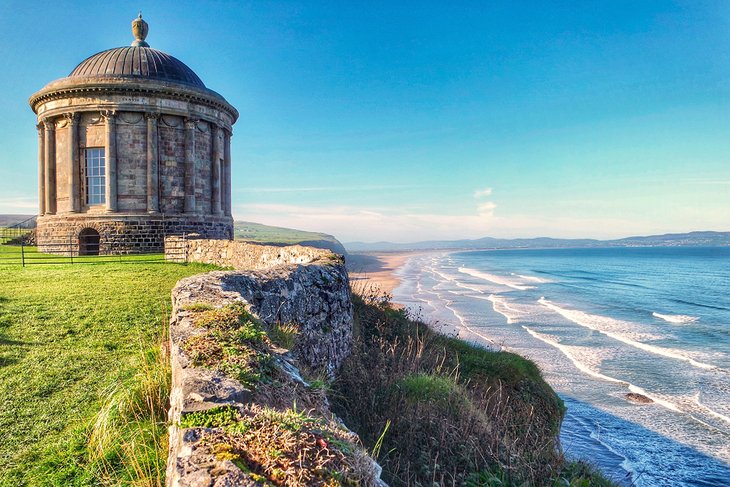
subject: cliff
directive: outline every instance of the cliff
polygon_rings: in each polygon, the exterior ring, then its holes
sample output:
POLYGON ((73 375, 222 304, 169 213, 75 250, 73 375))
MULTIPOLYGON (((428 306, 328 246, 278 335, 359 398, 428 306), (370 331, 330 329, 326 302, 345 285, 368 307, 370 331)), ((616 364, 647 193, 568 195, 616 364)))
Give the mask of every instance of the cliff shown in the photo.
POLYGON ((166 242, 172 259, 178 258, 182 246, 186 260, 235 267, 233 271, 216 271, 181 280, 173 290, 173 313, 170 328, 172 371, 170 446, 167 475, 167 486, 301 485, 385 485, 380 475, 391 485, 575 485, 612 485, 583 464, 564 462, 557 435, 565 408, 532 362, 516 355, 484 349, 438 333, 376 295, 352 297, 343 258, 328 251, 298 246, 270 247, 235 241, 182 240, 172 237, 166 242))

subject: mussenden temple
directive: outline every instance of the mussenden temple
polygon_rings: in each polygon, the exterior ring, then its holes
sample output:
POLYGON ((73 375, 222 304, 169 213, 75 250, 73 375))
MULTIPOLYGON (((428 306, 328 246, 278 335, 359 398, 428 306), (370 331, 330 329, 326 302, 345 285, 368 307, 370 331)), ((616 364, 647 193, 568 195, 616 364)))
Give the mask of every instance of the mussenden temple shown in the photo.
POLYGON ((231 214, 231 171, 230 138, 239 112, 220 95, 209 89, 191 69, 173 56, 150 47, 146 40, 148 26, 141 15, 131 23, 135 39, 131 46, 110 49, 93 55, 79 64, 67 77, 51 82, 31 97, 29 103, 37 117, 39 164, 39 208, 36 238, 39 251, 77 255, 154 252, 162 251, 165 236, 195 233, 204 238, 229 239, 233 237, 233 220, 231 214))

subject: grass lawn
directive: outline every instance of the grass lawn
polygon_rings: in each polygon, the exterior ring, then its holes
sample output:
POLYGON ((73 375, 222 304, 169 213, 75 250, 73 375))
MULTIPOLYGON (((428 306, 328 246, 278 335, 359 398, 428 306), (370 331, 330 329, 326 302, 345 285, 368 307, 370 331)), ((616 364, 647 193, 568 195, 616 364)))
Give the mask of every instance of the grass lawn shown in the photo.
POLYGON ((213 266, 136 262, 106 262, 97 264, 65 265, 0 265, 0 453, 0 486, 43 485, 98 485, 102 483, 131 483, 134 478, 148 478, 139 485, 154 484, 154 474, 164 467, 165 402, 169 380, 159 348, 167 323, 170 307, 170 290, 183 277, 209 270, 213 266), (138 457, 132 468, 124 459, 125 455, 138 457))

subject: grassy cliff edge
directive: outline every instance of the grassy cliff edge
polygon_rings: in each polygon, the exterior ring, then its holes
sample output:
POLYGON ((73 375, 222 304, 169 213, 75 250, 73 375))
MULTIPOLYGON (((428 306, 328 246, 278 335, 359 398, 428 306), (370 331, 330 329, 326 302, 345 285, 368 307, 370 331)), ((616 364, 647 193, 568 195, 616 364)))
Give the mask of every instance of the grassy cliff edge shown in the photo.
POLYGON ((407 311, 394 309, 385 298, 374 295, 355 296, 355 340, 353 353, 344 363, 332 387, 333 409, 376 455, 383 469, 383 479, 391 485, 465 485, 475 487, 498 485, 586 485, 609 486, 614 485, 585 463, 566 461, 561 452, 558 435, 565 409, 561 400, 544 380, 534 363, 516 354, 491 351, 433 331, 421 321, 409 317, 407 311))

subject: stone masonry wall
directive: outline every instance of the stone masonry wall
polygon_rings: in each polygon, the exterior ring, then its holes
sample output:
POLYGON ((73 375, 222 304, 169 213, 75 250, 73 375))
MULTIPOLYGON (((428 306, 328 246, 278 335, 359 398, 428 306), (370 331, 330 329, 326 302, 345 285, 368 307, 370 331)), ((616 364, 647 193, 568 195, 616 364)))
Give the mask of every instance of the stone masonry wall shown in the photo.
MULTIPOLYGON (((239 409, 256 402, 257 393, 219 371, 194 366, 184 347, 184 342, 202 331, 194 322, 195 313, 190 305, 202 305, 218 308, 239 302, 267 328, 284 323, 296 328, 295 344, 290 351, 282 350, 275 362, 288 378, 281 386, 282 391, 309 387, 301 378, 296 366, 333 373, 351 351, 353 310, 347 273, 342 257, 328 251, 299 246, 275 247, 230 241, 198 240, 184 240, 171 237, 166 240, 166 250, 185 243, 190 253, 190 260, 236 267, 240 270, 210 272, 181 280, 172 291, 173 311, 170 328, 173 385, 171 394, 170 425, 170 447, 166 481, 168 486, 261 485, 251 479, 234 464, 211 455, 202 438, 212 429, 179 427, 181 418, 191 412, 207 410, 226 405, 239 409), (293 387, 293 382, 304 385, 293 387)), ((380 467, 371 459, 365 458, 374 474, 361 485, 385 485, 379 479, 380 467)), ((325 403, 324 418, 333 418, 325 403)), ((296 395, 286 400, 297 401, 296 395)))
POLYGON ((233 237, 233 220, 229 217, 218 217, 207 215, 167 217, 163 215, 142 215, 104 214, 97 216, 78 214, 69 214, 54 216, 42 216, 37 218, 37 234, 39 251, 64 255, 78 255, 79 247, 78 237, 82 229, 92 228, 100 233, 100 254, 163 252, 165 236, 193 233, 210 238, 228 239, 233 237))

